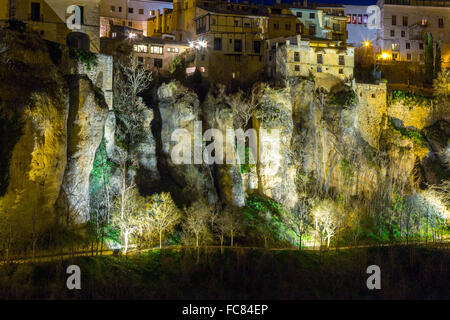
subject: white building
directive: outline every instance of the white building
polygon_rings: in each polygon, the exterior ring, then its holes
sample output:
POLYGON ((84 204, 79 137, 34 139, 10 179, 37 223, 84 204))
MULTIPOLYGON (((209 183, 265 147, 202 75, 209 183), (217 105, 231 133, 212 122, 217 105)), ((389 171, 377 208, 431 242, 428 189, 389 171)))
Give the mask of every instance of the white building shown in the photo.
POLYGON ((369 6, 349 5, 344 5, 345 13, 347 20, 347 43, 352 45, 356 47, 359 47, 364 44, 365 41, 369 41, 374 44, 376 44, 377 32, 376 28, 368 28, 368 21, 370 14, 368 11, 369 6))
POLYGON ((442 40, 442 59, 443 67, 450 67, 450 1, 436 0, 379 0, 377 4, 381 10, 381 27, 378 31, 377 40, 377 45, 382 49, 384 56, 397 61, 405 61, 424 62, 424 37, 426 33, 431 32, 435 44, 438 40, 442 40))
POLYGON ((111 32, 111 25, 118 26, 122 26, 130 29, 134 29, 142 32, 145 37, 147 34, 147 20, 157 15, 159 9, 161 13, 165 7, 171 9, 173 5, 172 1, 166 0, 101 0, 100 17, 100 23, 101 27, 100 34, 101 37, 115 37, 111 32))

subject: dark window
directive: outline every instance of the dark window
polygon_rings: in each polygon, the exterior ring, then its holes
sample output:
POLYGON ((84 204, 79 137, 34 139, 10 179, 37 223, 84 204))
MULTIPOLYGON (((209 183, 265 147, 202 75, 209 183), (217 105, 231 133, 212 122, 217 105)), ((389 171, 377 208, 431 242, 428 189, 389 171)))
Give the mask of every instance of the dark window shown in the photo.
POLYGON ((253 44, 254 48, 254 52, 256 53, 260 53, 261 51, 261 41, 254 41, 253 44))
POLYGON ((144 13, 144 9, 139 9, 139 14, 143 15, 144 13))
POLYGON ((344 55, 339 55, 339 65, 343 66, 344 64, 345 66, 345 59, 344 55))
POLYGON ((118 8, 119 13, 120 12, 122 12, 122 7, 120 5, 118 8))
POLYGON ((141 65, 144 63, 144 58, 142 57, 138 57, 138 64, 141 65))
POLYGON ((285 24, 285 30, 290 30, 291 25, 289 24, 285 24))
POLYGON ((408 26, 408 16, 403 16, 402 21, 403 26, 408 26))
POLYGON ((300 60, 300 56, 299 52, 294 52, 294 60, 295 62, 299 62, 300 60))
POLYGON ((321 54, 317 54, 317 64, 323 64, 323 55, 321 54))
POLYGON ((396 15, 393 15, 392 18, 392 25, 395 26, 396 24, 396 15))
POLYGON ((115 6, 111 6, 110 9, 111 12, 115 12, 115 6))
POLYGON ((314 25, 310 25, 309 28, 309 35, 315 35, 316 33, 316 26, 314 25))
POLYGON ((411 60, 411 55, 409 52, 407 55, 407 60, 411 60))
POLYGON ((343 74, 343 69, 341 67, 339 70, 339 74, 343 74))
POLYGON ((438 27, 440 28, 444 28, 444 19, 443 18, 439 18, 438 21, 438 27))
POLYGON ((395 36, 395 30, 390 30, 390 36, 393 37, 395 36))
POLYGON ((130 20, 128 23, 129 28, 130 27, 132 27, 132 22, 130 20))
POLYGON ((33 3, 35 2, 31 3, 31 20, 34 21, 40 21, 40 3, 33 3))
POLYGON ((309 16, 310 19, 315 19, 315 13, 310 13, 309 16))
POLYGON ((406 34, 405 31, 402 30, 401 33, 401 37, 405 37, 406 34))
POLYGON ((82 6, 78 6, 80 9, 80 20, 81 24, 84 24, 84 7, 82 6))
POLYGON ((406 49, 410 49, 410 44, 408 41, 406 44, 406 49))
POLYGON ((419 49, 422 50, 424 49, 424 44, 423 43, 419 43, 419 49))
POLYGON ((279 24, 278 23, 274 23, 273 26, 275 30, 278 30, 279 28, 279 24))
POLYGON ((296 23, 296 33, 301 33, 301 24, 300 23, 296 23))
POLYGON ((296 15, 298 17, 302 17, 302 12, 297 12, 296 15))
POLYGON ((234 42, 234 51, 237 52, 241 52, 242 50, 242 40, 238 39, 235 39, 234 42))
POLYGON ((162 59, 154 59, 154 67, 158 68, 162 68, 162 59))
POLYGON ((134 8, 128 8, 128 13, 132 14, 134 12, 134 8))
POLYGON ((222 39, 220 38, 214 38, 214 50, 222 50, 222 39))
POLYGON ((295 65, 295 71, 298 71, 296 72, 300 71, 300 65, 295 65))

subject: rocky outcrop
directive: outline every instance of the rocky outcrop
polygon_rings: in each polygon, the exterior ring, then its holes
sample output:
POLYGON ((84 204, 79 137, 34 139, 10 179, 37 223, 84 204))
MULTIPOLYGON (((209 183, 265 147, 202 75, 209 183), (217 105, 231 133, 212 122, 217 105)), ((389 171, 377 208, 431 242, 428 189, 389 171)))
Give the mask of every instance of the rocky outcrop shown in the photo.
POLYGON ((68 132, 67 147, 67 165, 61 190, 59 205, 67 211, 77 222, 83 222, 89 220, 89 177, 92 170, 96 151, 103 137, 103 129, 108 111, 108 107, 103 96, 97 93, 90 79, 86 76, 73 76, 68 79, 70 95, 70 104, 69 117, 67 127, 68 132))
POLYGON ((163 160, 175 182, 182 186, 187 198, 194 199, 203 197, 211 203, 217 203, 218 196, 214 186, 214 181, 210 168, 203 163, 202 155, 204 147, 201 128, 194 129, 195 123, 201 120, 201 111, 197 95, 192 91, 187 89, 178 83, 171 82, 167 84, 163 84, 158 90, 159 107, 162 124, 161 133, 163 160), (183 160, 179 161, 180 156, 183 160))
POLYGON ((290 89, 274 89, 268 88, 265 91, 260 103, 260 107, 256 114, 253 125, 257 131, 259 139, 258 144, 258 159, 257 168, 259 193, 275 200, 283 204, 289 208, 293 208, 297 202, 297 191, 295 183, 296 168, 294 155, 291 146, 294 131, 293 118, 293 110, 290 89))
POLYGON ((219 191, 220 197, 223 202, 236 207, 243 207, 245 204, 245 196, 238 158, 235 148, 234 141, 227 141, 227 130, 234 130, 233 125, 233 112, 231 108, 225 101, 225 86, 218 85, 209 92, 203 104, 203 112, 206 125, 208 129, 212 129, 219 130, 223 138, 222 151, 223 149, 223 163, 213 165, 214 175, 219 191))

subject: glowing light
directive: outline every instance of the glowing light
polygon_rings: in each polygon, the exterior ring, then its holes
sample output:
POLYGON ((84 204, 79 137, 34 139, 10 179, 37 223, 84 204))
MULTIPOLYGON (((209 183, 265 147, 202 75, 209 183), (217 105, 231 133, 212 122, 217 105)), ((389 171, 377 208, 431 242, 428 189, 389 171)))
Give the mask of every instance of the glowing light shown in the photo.
POLYGON ((370 41, 365 41, 364 44, 366 47, 370 46, 371 42, 370 44, 370 41))
POLYGON ((132 33, 129 33, 128 37, 131 39, 137 38, 136 37, 136 33, 130 32, 132 33))
POLYGON ((390 59, 391 57, 389 53, 384 52, 381 54, 381 58, 384 60, 390 59))

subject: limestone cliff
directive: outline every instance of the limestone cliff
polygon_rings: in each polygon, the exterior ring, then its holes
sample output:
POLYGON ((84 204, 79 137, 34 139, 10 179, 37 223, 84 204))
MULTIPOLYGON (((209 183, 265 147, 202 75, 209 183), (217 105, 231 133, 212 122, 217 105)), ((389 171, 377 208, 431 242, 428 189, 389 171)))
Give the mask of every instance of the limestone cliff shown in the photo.
POLYGON ((163 85, 159 88, 157 93, 159 101, 158 107, 161 115, 162 126, 161 131, 162 152, 164 156, 164 161, 174 181, 183 187, 187 198, 196 199, 194 198, 203 197, 211 203, 216 203, 218 199, 218 195, 214 186, 214 182, 210 167, 204 164, 202 159, 203 147, 202 129, 196 130, 194 129, 195 122, 201 121, 201 111, 199 101, 197 95, 192 91, 184 87, 180 84, 171 82, 163 85), (180 156, 185 160, 180 163, 174 163, 174 157, 180 156), (175 129, 180 133, 178 141, 173 140, 175 129), (177 145, 181 148, 186 147, 185 152, 178 153, 179 148, 174 149, 177 145), (194 158, 198 158, 198 164, 194 164, 194 158), (194 149, 196 144, 199 144, 199 148, 194 149))

